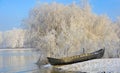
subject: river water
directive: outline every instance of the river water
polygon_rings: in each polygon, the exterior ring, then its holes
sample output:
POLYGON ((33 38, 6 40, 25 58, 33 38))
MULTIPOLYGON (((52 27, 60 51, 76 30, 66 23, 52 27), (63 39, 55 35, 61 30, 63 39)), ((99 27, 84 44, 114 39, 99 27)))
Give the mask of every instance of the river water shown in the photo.
MULTIPOLYGON (((62 72, 55 69, 45 68, 46 67, 40 68, 34 63, 36 63, 38 59, 40 54, 38 52, 30 50, 4 50, 0 49, 0 73, 77 73, 75 72, 69 72, 65 71, 63 72, 62 70, 62 72)), ((81 72, 76 72, 79 73, 81 72)))

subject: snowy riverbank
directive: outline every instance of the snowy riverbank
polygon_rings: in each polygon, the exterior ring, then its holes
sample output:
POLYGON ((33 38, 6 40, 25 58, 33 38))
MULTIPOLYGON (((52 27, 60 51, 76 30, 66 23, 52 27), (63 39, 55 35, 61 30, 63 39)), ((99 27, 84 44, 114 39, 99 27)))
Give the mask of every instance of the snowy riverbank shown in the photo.
MULTIPOLYGON (((108 73, 120 73, 120 59, 118 58, 114 58, 110 59, 96 59, 92 60, 79 63, 75 63, 75 64, 68 65, 56 67, 56 68, 60 68, 61 70, 70 71, 78 71, 90 73, 105 73, 103 72, 108 73)), ((49 65, 49 67, 53 67, 51 66, 49 65)))

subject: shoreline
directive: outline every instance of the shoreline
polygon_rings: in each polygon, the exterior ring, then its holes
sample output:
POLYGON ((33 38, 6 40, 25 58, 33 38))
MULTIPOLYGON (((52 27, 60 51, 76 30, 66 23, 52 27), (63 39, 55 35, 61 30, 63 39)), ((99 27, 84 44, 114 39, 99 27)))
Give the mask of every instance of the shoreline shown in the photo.
POLYGON ((47 67, 52 68, 50 67, 55 68, 66 71, 78 71, 90 73, 92 72, 93 73, 105 73, 103 72, 108 73, 120 73, 120 58, 111 58, 107 59, 106 58, 102 59, 96 59, 82 62, 78 63, 76 63, 68 65, 54 67, 54 66, 48 64, 43 66, 44 67, 45 67, 49 68, 47 67))
POLYGON ((9 50, 17 50, 15 51, 24 50, 34 50, 36 49, 26 48, 28 49, 23 48, 20 48, 16 49, 0 49, 0 51, 9 50))

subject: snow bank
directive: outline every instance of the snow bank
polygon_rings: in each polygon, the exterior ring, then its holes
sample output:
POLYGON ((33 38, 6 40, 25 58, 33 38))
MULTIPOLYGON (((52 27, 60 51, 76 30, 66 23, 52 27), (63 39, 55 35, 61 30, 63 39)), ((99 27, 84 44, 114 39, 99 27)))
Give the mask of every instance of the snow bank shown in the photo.
POLYGON ((92 73, 90 72, 95 73, 102 73, 100 72, 105 73, 103 72, 108 73, 120 73, 120 59, 116 58, 112 59, 114 58, 110 59, 97 59, 83 62, 79 63, 77 63, 69 65, 61 66, 55 68, 59 68, 63 70, 72 71, 76 71, 87 72, 90 73, 88 72, 92 73))
POLYGON ((45 65, 43 67, 45 68, 49 68, 53 66, 50 64, 45 65))

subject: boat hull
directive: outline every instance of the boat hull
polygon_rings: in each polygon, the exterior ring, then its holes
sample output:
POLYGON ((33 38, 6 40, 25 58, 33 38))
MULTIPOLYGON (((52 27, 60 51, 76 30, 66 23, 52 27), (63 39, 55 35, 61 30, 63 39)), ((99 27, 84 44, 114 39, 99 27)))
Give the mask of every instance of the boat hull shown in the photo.
POLYGON ((66 57, 58 59, 56 58, 47 57, 48 60, 51 65, 64 65, 76 63, 86 61, 88 60, 101 58, 104 54, 105 49, 101 49, 92 53, 83 54, 70 57, 66 57))

